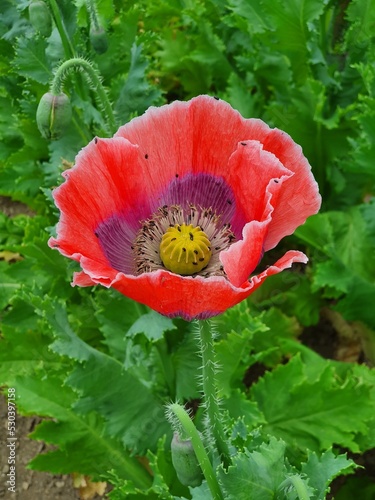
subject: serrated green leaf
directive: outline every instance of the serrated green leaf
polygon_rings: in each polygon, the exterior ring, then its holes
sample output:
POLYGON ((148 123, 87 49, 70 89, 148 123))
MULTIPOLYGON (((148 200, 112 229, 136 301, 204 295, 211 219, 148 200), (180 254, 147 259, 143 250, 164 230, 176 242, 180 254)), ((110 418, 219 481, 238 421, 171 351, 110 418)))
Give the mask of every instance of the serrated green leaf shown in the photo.
POLYGON ((263 443, 258 450, 251 452, 238 453, 233 459, 233 465, 229 467, 227 473, 220 467, 218 470, 219 479, 223 486, 225 498, 229 500, 247 500, 250 498, 253 500, 271 500, 275 498, 279 487, 286 477, 288 469, 285 463, 285 443, 274 438, 271 438, 269 444, 263 443))
POLYGON ((150 106, 161 102, 161 92, 156 88, 151 86, 147 80, 146 75, 148 64, 142 52, 142 45, 137 45, 134 43, 131 50, 131 63, 128 75, 115 106, 115 110, 121 123, 125 123, 135 114, 141 114, 150 106))
POLYGON ((138 333, 144 333, 146 337, 151 341, 156 341, 162 338, 165 332, 177 329, 172 320, 161 315, 153 311, 149 311, 148 313, 143 315, 135 321, 126 333, 126 336, 130 337, 135 335, 138 333))
POLYGON ((171 355, 171 361, 173 365, 175 374, 175 397, 179 400, 185 400, 194 399, 200 397, 199 382, 198 377, 201 371, 201 359, 198 352, 198 346, 196 338, 192 331, 188 331, 182 340, 171 355))
POLYGON ((0 310, 6 307, 10 299, 19 288, 20 284, 10 277, 7 272, 10 265, 6 262, 0 260, 0 310))
POLYGON ((110 290, 103 290, 99 289, 96 294, 96 299, 97 307, 95 315, 99 322, 105 338, 104 342, 109 349, 112 356, 122 362, 124 361, 124 355, 126 347, 125 334, 143 313, 146 312, 146 308, 122 295, 116 291, 110 290))
POLYGON ((69 377, 67 383, 82 395, 75 405, 75 412, 85 414, 96 411, 106 419, 106 427, 108 435, 119 438, 128 449, 141 453, 148 448, 153 449, 161 436, 171 431, 165 419, 163 405, 144 384, 124 369, 123 365, 113 358, 93 348, 84 342, 71 330, 67 317, 66 312, 61 304, 48 299, 42 301, 32 298, 41 315, 46 318, 52 327, 56 338, 50 348, 55 352, 80 362, 69 377))
POLYGON ((335 456, 332 450, 328 450, 319 457, 314 453, 309 453, 307 462, 302 465, 302 471, 309 479, 309 484, 316 489, 314 496, 312 498, 315 500, 325 500, 327 494, 330 490, 329 485, 333 479, 340 475, 349 474, 353 472, 356 467, 355 463, 351 460, 347 459, 346 455, 341 455, 335 456))
POLYGON ((218 396, 222 396, 229 397, 233 388, 237 386, 242 381, 245 371, 248 366, 247 360, 250 356, 251 344, 253 333, 248 330, 243 330, 239 334, 235 332, 230 332, 226 339, 222 340, 216 344, 216 358, 220 368, 217 374, 218 387, 220 388, 218 396))
POLYGON ((126 450, 116 441, 105 435, 105 430, 102 420, 96 414, 78 415, 70 408, 77 395, 68 387, 63 385, 61 379, 54 376, 47 377, 43 376, 43 380, 36 378, 29 378, 18 379, 16 385, 20 408, 30 414, 34 413, 56 419, 42 422, 32 434, 33 438, 59 446, 58 450, 39 455, 33 459, 29 466, 33 469, 40 470, 46 470, 56 473, 65 473, 80 472, 84 474, 92 475, 98 478, 113 467, 122 477, 130 479, 142 486, 150 484, 150 479, 147 473, 135 458, 131 458, 126 450))
POLYGON ((359 451, 359 447, 356 441, 356 434, 365 434, 368 430, 366 423, 371 421, 373 413, 373 403, 370 397, 370 386, 353 376, 348 375, 346 379, 340 381, 337 377, 333 366, 327 362, 318 379, 309 380, 306 374, 300 358, 296 356, 286 366, 280 366, 271 372, 267 372, 263 378, 251 387, 250 394, 257 403, 267 422, 263 427, 264 432, 279 437, 294 446, 315 451, 325 450, 334 444, 339 444, 354 451, 359 451))
POLYGON ((44 84, 48 83, 52 75, 51 67, 45 53, 46 43, 44 38, 38 37, 40 38, 19 38, 16 48, 16 56, 13 63, 17 69, 18 73, 24 76, 32 79, 40 83, 44 84))
POLYGON ((270 21, 265 14, 261 4, 259 3, 255 3, 250 0, 230 0, 228 4, 229 8, 235 13, 240 16, 245 18, 247 22, 247 28, 251 34, 262 33, 271 29, 271 25, 270 21))

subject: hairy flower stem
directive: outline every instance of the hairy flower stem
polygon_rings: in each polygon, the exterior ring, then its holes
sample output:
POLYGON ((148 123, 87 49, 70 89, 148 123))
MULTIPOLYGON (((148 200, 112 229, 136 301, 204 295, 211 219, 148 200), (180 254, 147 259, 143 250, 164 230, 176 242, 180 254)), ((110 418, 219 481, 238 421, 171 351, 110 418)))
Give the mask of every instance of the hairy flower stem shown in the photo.
MULTIPOLYGON (((53 18, 60 36, 66 59, 72 58, 75 56, 75 52, 73 44, 71 42, 63 22, 61 16, 60 10, 56 1, 57 0, 48 0, 51 10, 53 18)), ((78 88, 78 92, 81 98, 85 97, 85 92, 82 80, 77 76, 76 83, 78 88)))
POLYGON ((199 327, 202 361, 202 373, 204 401, 206 409, 208 421, 208 429, 213 438, 221 460, 226 469, 231 463, 228 446, 226 441, 220 413, 220 409, 218 403, 216 383, 215 353, 211 326, 209 321, 199 321, 199 327))
POLYGON ((193 448, 212 496, 214 500, 223 500, 223 496, 212 466, 209 458, 206 452, 204 445, 198 432, 189 415, 181 405, 175 403, 168 406, 168 411, 173 413, 177 418, 182 427, 183 430, 186 435, 191 441, 193 448))
POLYGON ((95 29, 99 29, 99 22, 97 14, 95 2, 92 0, 86 0, 86 6, 89 13, 90 19, 95 28, 95 29))
POLYGON ((75 57, 66 61, 60 65, 55 74, 51 87, 51 93, 57 95, 62 91, 63 81, 68 73, 73 70, 83 70, 90 83, 96 91, 97 98, 100 105, 107 118, 107 123, 110 133, 112 134, 116 133, 117 127, 113 111, 109 100, 98 73, 94 68, 89 61, 79 57, 75 57))

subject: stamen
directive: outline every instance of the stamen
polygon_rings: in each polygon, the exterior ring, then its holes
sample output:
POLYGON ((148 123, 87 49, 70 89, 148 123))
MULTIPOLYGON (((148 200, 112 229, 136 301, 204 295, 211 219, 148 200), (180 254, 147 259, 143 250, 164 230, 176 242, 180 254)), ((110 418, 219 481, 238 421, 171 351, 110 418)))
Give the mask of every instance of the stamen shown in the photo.
POLYGON ((150 218, 140 223, 140 229, 132 243, 135 266, 135 275, 155 271, 159 269, 167 269, 177 274, 194 276, 198 274, 205 277, 216 276, 226 276, 219 257, 221 251, 225 250, 236 240, 229 223, 224 224, 220 215, 214 212, 212 207, 201 207, 190 204, 188 208, 183 208, 177 205, 163 206, 150 218))

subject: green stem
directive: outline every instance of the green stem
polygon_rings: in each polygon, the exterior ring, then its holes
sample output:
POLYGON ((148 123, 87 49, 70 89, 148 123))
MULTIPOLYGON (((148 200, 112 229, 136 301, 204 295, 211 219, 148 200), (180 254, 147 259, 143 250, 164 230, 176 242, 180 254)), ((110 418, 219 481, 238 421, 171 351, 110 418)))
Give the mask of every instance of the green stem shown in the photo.
POLYGON ((75 56, 74 48, 68 37, 64 24, 63 24, 58 6, 55 0, 49 0, 49 2, 54 20, 57 28, 59 32, 63 46, 65 54, 65 56, 67 59, 75 56))
POLYGON ((96 30, 99 30, 100 26, 99 25, 98 17, 97 15, 95 2, 92 0, 87 0, 86 3, 87 9, 89 13, 90 19, 91 22, 96 30))
POLYGON ((212 466, 202 441, 199 434, 190 417, 186 411, 181 405, 175 403, 168 406, 168 408, 178 419, 184 431, 190 440, 206 481, 214 500, 223 500, 222 492, 221 491, 212 466))
POLYGON ((308 491, 305 483, 300 476, 296 475, 294 475, 289 477, 281 484, 279 489, 282 489, 287 486, 288 483, 291 483, 295 489, 297 493, 299 500, 310 500, 311 497, 308 491))
POLYGON ((95 88, 97 99, 102 109, 106 116, 109 129, 112 134, 116 133, 117 127, 113 111, 108 97, 97 72, 93 67, 89 61, 79 57, 75 57, 66 61, 60 65, 55 74, 51 87, 51 94, 58 95, 61 93, 64 80, 69 71, 76 69, 83 69, 92 86, 95 88))
MULTIPOLYGON (((59 33, 62 43, 66 59, 72 58, 75 56, 75 52, 74 47, 70 40, 68 35, 64 24, 62 20, 59 8, 55 0, 48 0, 52 13, 53 18, 59 33)), ((81 79, 77 75, 76 82, 77 86, 79 95, 83 99, 85 95, 85 91, 81 79)))
POLYGON ((204 401, 207 413, 209 430, 214 439, 218 453, 225 468, 231 464, 229 449, 226 441, 220 413, 220 409, 218 403, 216 383, 216 374, 214 346, 211 328, 209 321, 199 321, 199 327, 202 361, 202 369, 203 387, 204 401))

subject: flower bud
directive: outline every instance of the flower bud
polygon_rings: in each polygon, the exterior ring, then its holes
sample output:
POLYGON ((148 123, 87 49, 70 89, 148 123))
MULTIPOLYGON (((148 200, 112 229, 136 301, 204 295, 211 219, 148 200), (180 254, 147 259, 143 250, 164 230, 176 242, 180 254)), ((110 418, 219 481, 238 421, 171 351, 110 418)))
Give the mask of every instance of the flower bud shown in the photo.
POLYGON ((194 450, 190 440, 181 440, 178 433, 174 431, 174 433, 171 445, 172 458, 172 462, 180 482, 184 485, 194 487, 198 486, 202 483, 203 475, 194 450))
POLYGON ((63 93, 56 95, 49 92, 43 95, 40 101, 37 109, 36 118, 38 128, 44 138, 53 140, 60 138, 71 121, 72 113, 69 97, 63 93))
POLYGON ((105 53, 107 51, 108 47, 108 41, 107 36, 105 30, 101 27, 97 28, 97 29, 91 26, 89 35, 91 44, 96 53, 101 54, 105 53))
POLYGON ((40 0, 35 0, 30 3, 28 8, 29 14, 29 19, 33 27, 38 31, 44 36, 47 37, 51 35, 52 27, 52 20, 50 12, 48 7, 44 1, 40 0))

